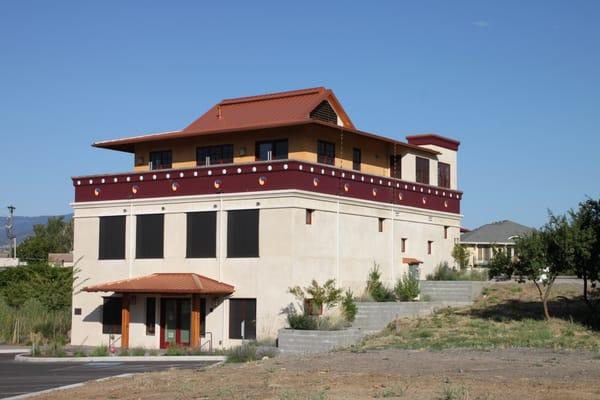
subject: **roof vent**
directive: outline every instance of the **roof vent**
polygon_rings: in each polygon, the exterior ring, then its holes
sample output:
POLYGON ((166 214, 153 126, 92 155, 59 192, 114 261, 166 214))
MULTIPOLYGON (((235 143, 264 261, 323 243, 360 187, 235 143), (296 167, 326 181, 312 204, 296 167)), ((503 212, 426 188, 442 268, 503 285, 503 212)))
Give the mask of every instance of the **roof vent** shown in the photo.
POLYGON ((328 101, 324 99, 310 114, 310 118, 316 119, 335 124, 338 122, 338 117, 336 113, 328 101))

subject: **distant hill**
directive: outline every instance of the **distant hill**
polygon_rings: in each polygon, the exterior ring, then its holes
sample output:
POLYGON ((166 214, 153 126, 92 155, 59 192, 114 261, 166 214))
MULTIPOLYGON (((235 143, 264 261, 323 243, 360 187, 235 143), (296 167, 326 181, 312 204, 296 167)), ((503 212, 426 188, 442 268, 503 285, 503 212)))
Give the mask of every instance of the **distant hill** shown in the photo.
MULTIPOLYGON (((27 237, 33 234, 33 226, 37 224, 46 224, 49 217, 55 217, 53 216, 37 216, 31 217, 19 216, 15 216, 13 220, 14 222, 14 232, 17 238, 18 243, 22 242, 27 237)), ((0 247, 8 246, 8 239, 6 235, 5 225, 7 218, 0 216, 0 247)), ((72 218, 72 214, 63 215, 67 221, 72 218)))

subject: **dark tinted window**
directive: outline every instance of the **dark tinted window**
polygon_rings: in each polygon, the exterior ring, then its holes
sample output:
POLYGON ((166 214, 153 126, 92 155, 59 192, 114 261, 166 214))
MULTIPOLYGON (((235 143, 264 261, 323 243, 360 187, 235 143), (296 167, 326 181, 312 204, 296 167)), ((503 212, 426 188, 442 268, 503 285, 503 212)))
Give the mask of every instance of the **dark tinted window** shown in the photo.
POLYGON ((102 310, 102 322, 103 326, 102 330, 103 334, 121 334, 121 315, 121 306, 122 302, 121 298, 115 297, 108 297, 104 299, 102 310))
POLYGON ((450 188, 450 165, 446 163, 438 162, 438 186, 445 188, 450 188))
POLYGON ((164 214, 152 214, 150 215, 137 215, 136 232, 136 258, 142 259, 145 258, 163 258, 164 232, 164 214))
POLYGON ((197 156, 197 165, 201 166, 205 165, 220 164, 228 164, 233 163, 233 154, 234 156, 233 144, 224 144, 226 145, 207 146, 198 148, 196 158, 197 156))
POLYGON ((250 257, 259 257, 259 210, 236 210, 228 212, 227 235, 227 257, 231 258, 250 257))
POLYGON ((146 335, 155 335, 156 311, 156 297, 146 297, 146 335))
POLYGON ((317 153, 318 157, 317 162, 324 164, 334 165, 335 161, 335 144, 333 143, 319 140, 317 144, 317 153))
POLYGON ((256 339, 256 299, 230 299, 229 328, 229 339, 256 339))
POLYGON ((216 212, 194 212, 192 213, 187 213, 187 247, 186 254, 187 258, 216 258, 216 212))
POLYGON ((267 160, 288 159, 288 142, 287 138, 282 140, 277 140, 261 142, 256 142, 256 160, 264 161, 267 160), (272 156, 269 159, 269 154, 272 156))
POLYGON ((99 222, 99 259, 103 260, 118 259, 125 259, 125 226, 126 216, 108 216, 106 217, 100 217, 99 222))
POLYGON ((424 158, 420 157, 416 157, 416 180, 418 183, 429 184, 429 159, 424 158))
POLYGON ((163 169, 170 169, 172 166, 172 154, 170 150, 164 151, 158 151, 150 152, 150 166, 152 170, 163 169))
POLYGON ((359 171, 361 170, 361 150, 358 148, 353 148, 353 169, 359 171))

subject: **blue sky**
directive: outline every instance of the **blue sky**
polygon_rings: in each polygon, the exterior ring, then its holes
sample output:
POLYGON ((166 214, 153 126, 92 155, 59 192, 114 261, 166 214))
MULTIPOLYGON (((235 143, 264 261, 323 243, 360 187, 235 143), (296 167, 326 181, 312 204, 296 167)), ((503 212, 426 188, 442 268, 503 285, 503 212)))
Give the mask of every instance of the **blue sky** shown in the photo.
POLYGON ((547 210, 563 212, 588 196, 600 197, 600 48, 600 1, 446 1, 337 3, 332 1, 214 2, 57 1, 26 1, 0 2, 0 136, 4 168, 0 178, 0 206, 15 203, 19 215, 69 213, 73 192, 69 176, 131 169, 131 155, 89 147, 92 141, 182 128, 222 98, 323 85, 333 89, 359 129, 402 139, 408 134, 434 132, 460 140, 459 186, 465 193, 462 206, 464 225, 471 228, 494 220, 509 219, 536 227, 546 222, 547 210))

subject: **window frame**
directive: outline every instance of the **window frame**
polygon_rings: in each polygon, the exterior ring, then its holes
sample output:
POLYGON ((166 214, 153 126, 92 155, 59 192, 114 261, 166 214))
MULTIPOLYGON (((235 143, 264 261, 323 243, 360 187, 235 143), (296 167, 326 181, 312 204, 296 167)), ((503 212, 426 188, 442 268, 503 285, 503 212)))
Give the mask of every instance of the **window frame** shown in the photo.
POLYGON ((217 257, 217 211, 201 211, 199 212, 186 212, 186 259, 212 259, 217 257), (209 221, 205 220, 199 221, 200 225, 205 226, 210 223, 207 230, 211 231, 204 235, 205 230, 200 230, 200 232, 191 232, 192 220, 195 216, 211 218, 209 221), (194 248, 193 244, 199 242, 203 244, 207 243, 206 248, 194 248))
POLYGON ((113 215, 111 216, 100 216, 99 219, 98 253, 98 260, 104 261, 105 260, 126 260, 126 231, 127 223, 125 215, 113 215), (121 236, 119 241, 122 242, 122 248, 120 242, 119 244, 118 254, 111 253, 107 248, 108 243, 104 243, 104 240, 110 240, 115 239, 115 231, 103 232, 110 227, 108 227, 110 221, 118 221, 116 220, 122 221, 122 231, 118 231, 121 236))
POLYGON ((435 241, 429 240, 428 239, 427 246, 427 254, 430 255, 432 254, 433 242, 435 241))
POLYGON ((196 166, 204 166, 227 164, 233 164, 235 158, 234 149, 234 145, 229 143, 224 144, 204 146, 200 146, 196 147, 196 166), (205 151, 209 153, 208 157, 210 161, 208 165, 206 164, 206 160, 207 156, 201 161, 200 156, 200 151, 205 151), (221 158, 216 158, 213 160, 212 156, 213 152, 218 152, 221 158), (230 155, 230 158, 227 157, 230 155))
POLYGON ((305 224, 308 225, 312 225, 313 221, 313 219, 314 209, 306 209, 305 216, 305 224))
POLYGON ((330 165, 335 166, 336 157, 335 152, 335 143, 319 139, 317 142, 317 162, 321 164, 330 165))
MULTIPOLYGON (((229 326, 228 333, 229 339, 242 339, 241 328, 240 329, 240 335, 233 336, 234 332, 237 332, 237 329, 231 329, 234 325, 232 305, 236 303, 239 304, 245 302, 249 302, 251 307, 253 303, 254 320, 252 320, 253 324, 253 328, 250 332, 254 331, 252 336, 244 335, 243 340, 252 340, 256 339, 257 300, 254 298, 233 298, 229 300, 229 326)), ((245 333, 249 331, 245 324, 245 333)))
POLYGON ((285 160, 289 158, 289 142, 287 138, 285 139, 278 139, 259 141, 255 142, 255 161, 285 160), (272 156, 270 160, 268 158, 264 159, 260 157, 260 145, 270 145, 271 149, 270 151, 272 156), (278 154, 277 147, 278 143, 280 145, 285 143, 285 155, 278 154))
POLYGON ((172 156, 172 150, 157 150, 149 152, 149 158, 150 170, 161 170, 172 169, 172 165, 173 161, 172 156), (160 155, 160 164, 156 165, 155 164, 153 159, 153 155, 160 155), (164 156, 168 153, 168 163, 164 161, 164 156))
POLYGON ((417 183, 429 185, 430 183, 430 160, 427 158, 416 156, 415 159, 415 179, 417 183))
POLYGON ((149 259, 163 259, 164 257, 165 231, 164 226, 165 214, 137 214, 136 217, 136 238, 135 249, 136 247, 135 258, 136 260, 149 259), (150 244, 145 247, 140 246, 141 238, 143 239, 143 235, 144 233, 148 234, 147 229, 142 229, 143 224, 140 224, 140 220, 153 217, 161 216, 161 221, 160 225, 161 229, 161 241, 160 252, 158 252, 159 246, 154 245, 150 244), (146 250, 153 249, 157 251, 157 253, 146 254, 142 254, 142 248, 146 250))
POLYGON ((406 253, 406 250, 407 238, 401 238, 401 253, 406 253))
POLYGON ((102 310, 102 334, 122 334, 122 297, 107 296, 103 297, 102 310), (116 311, 116 315, 112 315, 109 321, 107 321, 108 315, 107 311, 116 311), (113 302, 112 308, 107 308, 107 304, 113 302), (118 323, 108 323, 107 322, 115 322, 118 321, 118 323))
POLYGON ((451 166, 449 163, 439 162, 438 160, 438 186, 443 188, 450 189, 451 187, 451 166), (443 175, 442 173, 445 168, 445 172, 443 175))
MULTIPOLYGON (((227 258, 260 258, 260 209, 240 209, 238 210, 227 210, 227 258), (243 212, 247 214, 246 218, 251 214, 255 214, 256 222, 256 236, 255 243, 251 243, 252 249, 243 248, 248 245, 241 246, 243 247, 241 252, 239 247, 234 251, 235 245, 232 245, 236 239, 236 238, 243 237, 247 238, 252 236, 248 234, 248 228, 246 227, 237 229, 242 229, 243 233, 236 234, 233 226, 235 222, 235 218, 231 218, 236 214, 242 216, 243 212)), ((255 230, 253 226, 251 230, 255 230)))
POLYGON ((156 297, 145 297, 146 317, 145 322, 146 332, 146 336, 155 336, 156 332, 156 297))
POLYGON ((353 170, 357 171, 361 171, 362 163, 362 153, 360 148, 354 147, 353 150, 353 170))

